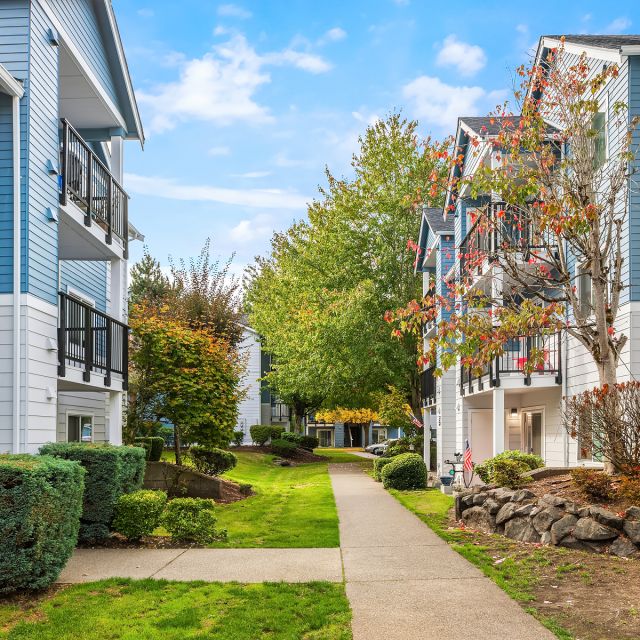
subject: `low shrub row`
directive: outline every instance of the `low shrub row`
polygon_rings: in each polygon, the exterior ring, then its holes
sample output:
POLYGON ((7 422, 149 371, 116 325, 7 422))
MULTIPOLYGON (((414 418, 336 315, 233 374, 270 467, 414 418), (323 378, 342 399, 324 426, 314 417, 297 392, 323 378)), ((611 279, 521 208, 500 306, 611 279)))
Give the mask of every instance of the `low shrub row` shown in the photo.
POLYGON ((85 471, 78 462, 64 460, 48 456, 0 455, 0 595, 21 589, 32 590, 45 588, 56 580, 72 553, 77 541, 82 508, 85 471))
POLYGON ((296 443, 286 439, 279 438, 271 440, 271 449, 273 453, 277 456, 284 458, 288 458, 293 456, 297 448, 296 443))
POLYGON ((189 450, 188 455, 192 462, 195 469, 201 473, 213 476, 218 476, 234 468, 237 463, 237 457, 229 451, 216 448, 208 448, 201 446, 192 446, 189 450))
POLYGON ((286 440, 295 443, 296 446, 306 450, 311 451, 319 446, 319 440, 315 437, 293 432, 283 431, 280 435, 280 439, 286 440))
POLYGON ((416 489, 422 489, 426 488, 427 478, 427 468, 422 456, 415 453, 404 453, 390 459, 390 462, 383 466, 380 473, 384 487, 401 490, 416 489))
POLYGON ((116 506, 116 515, 113 522, 113 529, 128 539, 135 541, 152 534, 157 527, 162 526, 166 529, 174 540, 206 544, 226 537, 226 531, 216 531, 215 503, 211 500, 200 498, 175 498, 167 503, 167 494, 162 491, 140 490, 120 497, 116 506))
POLYGON ((283 431, 283 427, 276 427, 269 425, 254 425, 250 427, 250 433, 253 443, 259 446, 264 446, 271 439, 279 438, 283 431))
POLYGON ((394 460, 394 457, 382 457, 374 459, 373 464, 373 474, 376 481, 382 481, 381 473, 383 468, 388 464, 394 460))
POLYGON ((161 460, 165 442, 163 437, 157 436, 152 436, 150 437, 137 437, 133 440, 135 444, 144 448, 146 452, 146 461, 157 462, 161 460))
POLYGON ((525 453, 517 450, 507 450, 475 466, 475 472, 485 484, 495 484, 512 488, 518 488, 527 482, 527 478, 521 476, 528 471, 544 467, 544 460, 538 455, 525 453))
POLYGON ((615 486, 612 476, 601 470, 579 467, 571 471, 572 480, 586 498, 600 502, 607 502, 619 499, 626 500, 634 504, 640 504, 640 477, 636 474, 626 474, 618 476, 618 482, 615 486))

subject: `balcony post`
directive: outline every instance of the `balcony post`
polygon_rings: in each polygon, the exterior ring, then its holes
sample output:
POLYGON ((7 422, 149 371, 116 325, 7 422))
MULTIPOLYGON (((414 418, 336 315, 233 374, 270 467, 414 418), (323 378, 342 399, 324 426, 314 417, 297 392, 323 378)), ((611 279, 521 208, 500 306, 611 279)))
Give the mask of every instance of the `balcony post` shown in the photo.
POLYGON ((107 316, 106 323, 106 351, 105 374, 104 382, 105 386, 111 386, 111 377, 112 355, 112 339, 113 323, 111 318, 107 316))
POLYGON ((84 351, 85 369, 83 373, 83 380, 86 382, 90 382, 91 378, 91 373, 93 361, 93 339, 91 324, 91 309, 87 306, 83 306, 84 314, 84 351))
POLYGON ((124 192, 122 196, 123 206, 123 217, 122 240, 124 249, 123 254, 124 259, 127 260, 128 258, 128 196, 124 192))
POLYGON ((60 377, 64 377, 66 373, 66 296, 60 292, 59 297, 59 314, 58 337, 58 374, 60 377))
POLYGON ((127 325, 122 325, 122 329, 123 333, 122 341, 123 373, 123 390, 128 390, 128 378, 129 350, 129 345, 128 341, 129 337, 129 329, 127 325))
POLYGON ((559 331, 554 337, 556 344, 556 354, 557 352, 556 361, 557 371, 555 379, 557 384, 562 384, 562 335, 559 331))
POLYGON ((108 181, 107 200, 107 232, 105 240, 108 245, 112 245, 112 219, 113 197, 113 181, 110 177, 108 181))
POLYGON ((505 451, 505 422, 504 399, 504 389, 499 389, 495 388, 493 392, 493 456, 497 455, 505 451))
POLYGON ((61 175, 61 191, 59 194, 59 200, 61 205, 64 206, 67 204, 67 192, 68 170, 68 154, 69 134, 68 123, 64 118, 62 121, 62 142, 61 175))
MULTIPOLYGON (((525 339, 525 348, 526 362, 525 366, 529 367, 529 362, 531 355, 531 337, 527 336, 525 339)), ((531 373, 529 369, 526 373, 524 381, 525 386, 531 386, 531 373)))
POLYGON ((87 210, 85 216, 85 226, 90 227, 92 223, 92 209, 93 205, 92 186, 92 154, 88 152, 87 173, 87 210))

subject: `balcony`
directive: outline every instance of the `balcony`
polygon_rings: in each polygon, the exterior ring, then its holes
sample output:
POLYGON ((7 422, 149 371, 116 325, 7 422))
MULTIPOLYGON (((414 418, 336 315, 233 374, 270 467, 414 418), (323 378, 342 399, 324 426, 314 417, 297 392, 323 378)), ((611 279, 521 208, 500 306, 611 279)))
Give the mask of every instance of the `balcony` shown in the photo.
POLYGON ((277 401, 271 404, 271 417, 273 421, 282 422, 288 422, 290 417, 289 406, 281 402, 277 401))
POLYGON ((61 259, 107 259, 114 254, 126 259, 128 254, 128 196, 103 162, 99 159, 90 146, 66 120, 62 120, 62 130, 60 146, 61 168, 60 202, 69 219, 62 219, 63 224, 60 254, 61 259), (78 238, 79 230, 73 226, 76 211, 83 223, 91 232, 91 237, 78 238), (90 247, 91 240, 98 240, 98 247, 90 247), (68 202, 75 206, 74 211, 69 211, 68 202))
POLYGON ((58 352, 58 376, 66 382, 65 388, 84 388, 89 385, 103 389, 126 390, 128 381, 128 326, 95 309, 91 306, 67 294, 59 292, 58 352))
POLYGON ((423 409, 436 405, 436 379, 434 373, 435 367, 431 367, 426 369, 421 372, 421 400, 423 409))
POLYGON ((521 387, 529 387, 554 386, 562 383, 561 337, 559 333, 550 335, 522 336, 511 339, 506 345, 502 354, 483 366, 479 371, 469 367, 461 366, 460 395, 468 395, 484 391, 496 387, 503 386, 512 388, 521 387), (542 354, 542 361, 534 364, 532 372, 528 365, 532 360, 534 351, 542 354))

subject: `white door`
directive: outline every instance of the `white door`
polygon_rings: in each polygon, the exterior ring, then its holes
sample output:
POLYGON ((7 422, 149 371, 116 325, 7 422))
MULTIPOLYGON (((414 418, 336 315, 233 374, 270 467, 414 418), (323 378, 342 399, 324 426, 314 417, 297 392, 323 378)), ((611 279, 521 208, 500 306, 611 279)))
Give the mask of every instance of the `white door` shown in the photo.
POLYGON ((472 451, 472 461, 478 464, 493 456, 493 439, 492 410, 469 410, 469 438, 472 451))
POLYGON ((525 411, 523 414, 523 450, 527 453, 532 453, 541 456, 543 455, 543 430, 544 424, 542 411, 525 411))

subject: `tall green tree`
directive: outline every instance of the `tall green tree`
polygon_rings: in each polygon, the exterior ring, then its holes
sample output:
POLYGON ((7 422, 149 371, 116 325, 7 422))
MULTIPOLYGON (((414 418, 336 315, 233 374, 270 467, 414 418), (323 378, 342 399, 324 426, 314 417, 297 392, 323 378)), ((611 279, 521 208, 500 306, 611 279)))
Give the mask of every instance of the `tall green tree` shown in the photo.
POLYGON ((170 289, 169 278, 162 272, 160 264, 156 259, 152 257, 147 247, 145 245, 142 259, 132 267, 130 276, 129 297, 129 303, 132 305, 143 303, 153 306, 158 306, 166 297, 170 289))
POLYGON ((384 311, 417 295, 422 284, 414 274, 414 251, 407 244, 418 235, 422 204, 442 205, 441 193, 426 194, 421 190, 435 174, 444 179, 444 153, 448 144, 419 139, 416 123, 395 114, 370 126, 359 140, 360 148, 352 160, 353 176, 341 179, 326 169, 327 186, 320 189, 320 197, 309 206, 308 221, 295 224, 285 233, 274 235, 270 256, 258 259, 247 275, 245 300, 252 326, 264 336, 266 348, 274 354, 274 369, 267 376, 268 381, 283 398, 299 397, 324 406, 368 406, 373 402, 373 394, 391 384, 402 390, 415 408, 418 404, 418 375, 415 367, 416 337, 408 334, 402 341, 393 340, 384 321, 384 311))

